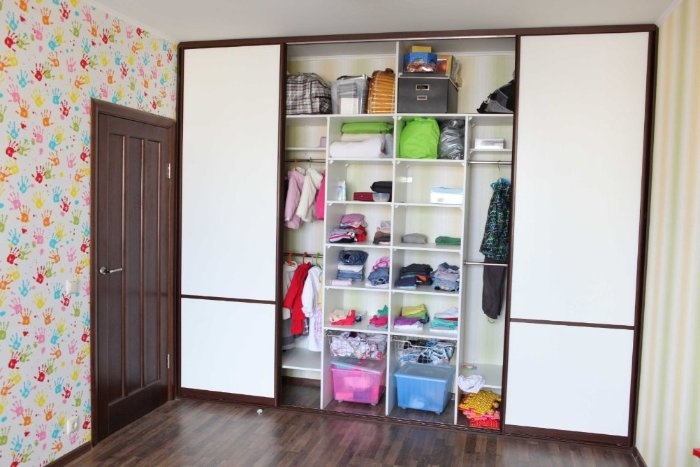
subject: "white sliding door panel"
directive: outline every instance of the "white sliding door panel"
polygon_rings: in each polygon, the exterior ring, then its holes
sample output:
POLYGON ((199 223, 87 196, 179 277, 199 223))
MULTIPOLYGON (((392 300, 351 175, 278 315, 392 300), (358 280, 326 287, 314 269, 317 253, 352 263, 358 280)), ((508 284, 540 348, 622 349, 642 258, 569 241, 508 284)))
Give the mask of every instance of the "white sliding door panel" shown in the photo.
POLYGON ((511 425, 621 436, 628 436, 629 401, 633 340, 633 331, 629 330, 525 323, 511 323, 508 365, 508 387, 505 424, 511 425))
POLYGON ((516 178, 514 216, 511 317, 515 318, 634 325, 644 132, 648 33, 624 33, 522 37, 520 51, 516 178))
POLYGON ((268 300, 275 300, 278 185, 278 131, 280 112, 280 45, 269 45, 185 50, 184 63, 182 201, 182 294, 268 300))
POLYGON ((266 304, 193 299, 183 299, 181 311, 181 387, 185 388, 272 398, 274 397, 275 377, 275 333, 264 331, 275 328, 275 304, 266 304))

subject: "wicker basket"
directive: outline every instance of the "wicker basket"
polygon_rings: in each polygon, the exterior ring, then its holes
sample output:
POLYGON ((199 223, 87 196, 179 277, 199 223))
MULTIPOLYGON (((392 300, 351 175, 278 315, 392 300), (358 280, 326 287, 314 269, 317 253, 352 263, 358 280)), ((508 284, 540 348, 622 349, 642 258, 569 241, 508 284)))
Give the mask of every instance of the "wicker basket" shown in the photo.
POLYGON ((387 68, 383 71, 378 70, 373 72, 370 82, 368 94, 367 112, 371 114, 384 113, 393 113, 395 108, 395 87, 396 79, 393 70, 387 68))

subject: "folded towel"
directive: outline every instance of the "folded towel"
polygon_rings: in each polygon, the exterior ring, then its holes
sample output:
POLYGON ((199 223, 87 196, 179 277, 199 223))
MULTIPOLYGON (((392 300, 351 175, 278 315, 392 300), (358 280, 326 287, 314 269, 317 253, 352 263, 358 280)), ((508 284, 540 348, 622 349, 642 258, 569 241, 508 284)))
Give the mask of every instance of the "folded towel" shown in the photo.
POLYGON ((329 151, 330 158, 373 158, 386 157, 384 150, 385 139, 382 135, 377 135, 362 141, 335 141, 330 144, 329 151))

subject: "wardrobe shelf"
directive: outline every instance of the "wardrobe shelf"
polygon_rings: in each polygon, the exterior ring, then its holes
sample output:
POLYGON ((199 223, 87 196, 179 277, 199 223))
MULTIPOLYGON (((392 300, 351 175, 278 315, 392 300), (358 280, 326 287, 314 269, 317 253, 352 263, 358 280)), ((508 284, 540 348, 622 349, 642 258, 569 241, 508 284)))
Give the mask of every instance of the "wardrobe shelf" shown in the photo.
POLYGON ((388 245, 376 245, 371 243, 357 242, 351 243, 326 243, 326 248, 330 248, 351 249, 369 249, 373 250, 380 249, 388 249, 391 247, 388 245))
POLYGON ((392 204, 389 202, 385 202, 363 201, 339 201, 327 200, 326 202, 328 206, 339 205, 364 205, 362 206, 375 205, 388 206, 392 204))
POLYGON ((287 147, 286 146, 285 151, 292 152, 290 151, 303 152, 325 152, 327 148, 323 147, 287 147))
POLYGON ((507 148, 498 149, 496 148, 492 148, 488 149, 484 148, 470 148, 469 151, 470 155, 472 153, 511 153, 513 149, 507 148))
POLYGON ((459 291, 451 292, 450 291, 438 290, 435 289, 431 286, 423 285, 425 286, 419 286, 415 289, 403 289, 395 288, 391 289, 391 293, 397 293, 411 295, 436 296, 448 297, 452 296, 453 297, 458 298, 460 295, 459 291))
POLYGON ((377 328, 368 324, 369 316, 365 316, 367 317, 363 317, 363 321, 356 323, 352 326, 334 325, 326 320, 323 328, 327 331, 352 332, 361 332, 371 334, 387 334, 389 330, 385 329, 377 328))
POLYGON ((513 114, 481 114, 478 113, 474 114, 467 114, 467 118, 469 122, 472 126, 484 124, 491 125, 509 125, 509 126, 513 124, 513 114))
POLYGON ((286 369, 295 370, 315 371, 320 372, 321 370, 321 352, 315 352, 305 349, 296 347, 296 348, 282 352, 282 368, 286 369))
POLYGON ((396 251, 400 250, 415 251, 430 251, 434 252, 457 253, 461 252, 461 245, 438 245, 434 243, 419 244, 407 243, 397 243, 391 247, 396 251))
POLYGON ((494 389, 500 391, 502 388, 502 375, 503 369, 502 365, 490 364, 476 363, 461 366, 459 374, 465 377, 472 375, 479 375, 483 376, 486 382, 485 383, 484 388, 494 389))
POLYGON ((403 337, 405 338, 434 339, 454 341, 459 341, 459 335, 457 331, 443 331, 433 330, 429 328, 429 324, 425 324, 423 330, 399 329, 392 326, 391 333, 394 339, 403 337))
POLYGON ((443 166, 447 167, 456 166, 464 166, 465 161, 462 159, 416 159, 408 158, 396 157, 396 165, 410 165, 443 166))
POLYGON ((384 158, 370 157, 372 158, 362 158, 358 157, 342 158, 334 157, 329 155, 328 160, 330 164, 339 163, 343 163, 350 164, 354 163, 371 164, 376 164, 389 165, 393 163, 393 159, 388 157, 384 158))
POLYGON ((378 288, 366 287, 363 285, 341 286, 335 286, 329 284, 324 287, 329 290, 346 290, 368 292, 381 293, 385 293, 389 292, 390 288, 378 288))
POLYGON ((453 204, 431 203, 417 203, 397 202, 393 202, 393 206, 397 208, 400 207, 426 207, 438 209, 445 209, 449 208, 456 209, 454 208, 460 209, 463 207, 462 204, 453 204))

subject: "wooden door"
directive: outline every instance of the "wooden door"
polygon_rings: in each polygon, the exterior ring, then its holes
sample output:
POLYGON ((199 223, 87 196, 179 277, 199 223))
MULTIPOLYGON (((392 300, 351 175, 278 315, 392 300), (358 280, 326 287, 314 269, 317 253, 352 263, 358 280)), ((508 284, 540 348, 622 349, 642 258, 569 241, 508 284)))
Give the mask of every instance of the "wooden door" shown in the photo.
POLYGON ((174 209, 171 177, 174 121, 103 102, 93 101, 93 137, 95 148, 92 166, 93 208, 92 297, 93 337, 93 442, 98 441, 164 403, 173 396, 169 357, 172 339, 173 293, 173 229, 174 209))

